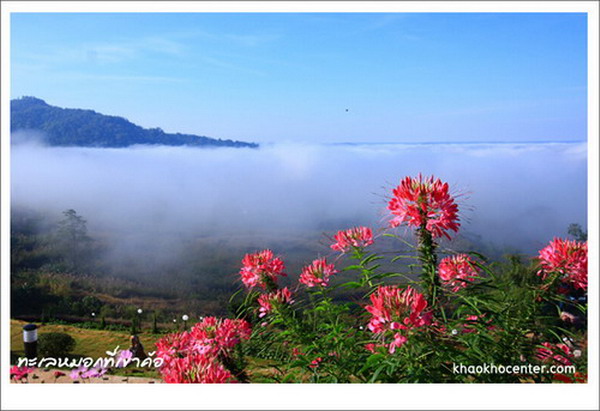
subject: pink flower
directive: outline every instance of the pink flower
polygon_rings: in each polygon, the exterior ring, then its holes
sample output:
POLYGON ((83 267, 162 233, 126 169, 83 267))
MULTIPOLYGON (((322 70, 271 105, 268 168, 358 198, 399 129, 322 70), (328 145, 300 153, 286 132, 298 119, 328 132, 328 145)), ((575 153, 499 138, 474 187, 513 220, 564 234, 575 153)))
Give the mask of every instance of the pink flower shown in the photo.
POLYGON ((475 265, 474 261, 466 254, 458 254, 453 256, 442 259, 439 265, 439 274, 440 278, 444 283, 444 285, 451 287, 452 291, 456 292, 462 288, 464 288, 471 282, 475 281, 478 275, 478 269, 475 265))
POLYGON ((399 333, 394 334, 394 339, 389 345, 389 353, 392 354, 395 352, 395 349, 400 347, 408 341, 408 339, 404 336, 399 333))
POLYGON ((567 323, 574 324, 578 322, 578 317, 568 312, 563 311, 563 312, 560 313, 560 319, 565 322, 567 323))
POLYGON ((201 322, 194 325, 189 332, 185 332, 170 334, 160 339, 156 344, 156 357, 164 360, 160 370, 163 380, 168 383, 214 383, 235 382, 234 378, 230 372, 226 370, 220 361, 230 357, 233 348, 243 340, 249 339, 251 332, 250 324, 244 320, 218 319, 214 317, 205 317, 201 322))
POLYGON ((316 367, 317 369, 320 363, 321 363, 323 359, 320 357, 318 357, 314 360, 313 360, 309 366, 309 367, 315 369, 316 367))
POLYGON ((227 354, 232 348, 243 340, 249 339, 251 332, 250 324, 246 321, 241 319, 232 320, 228 319, 221 320, 214 317, 205 317, 202 322, 198 323, 191 328, 189 337, 198 350, 213 351, 227 354))
POLYGON ((489 330, 495 330, 497 326, 491 325, 492 319, 485 320, 484 318, 486 315, 485 313, 480 316, 476 315, 467 315, 466 318, 465 324, 462 331, 464 333, 474 333, 478 331, 477 327, 475 325, 478 323, 486 324, 486 328, 489 330))
POLYGON ((222 364, 210 357, 199 354, 191 354, 184 357, 178 357, 173 359, 170 363, 168 367, 162 367, 161 372, 164 382, 169 383, 230 383, 236 381, 230 372, 226 370, 222 364))
POLYGON ((120 350, 118 355, 117 358, 115 365, 116 368, 122 368, 127 367, 133 358, 133 354, 130 350, 126 349, 124 350, 120 350))
POLYGON ((81 366, 77 368, 72 370, 70 374, 70 378, 74 380, 76 380, 82 378, 87 378, 84 374, 88 372, 88 368, 84 366, 81 366))
POLYGON ((577 289, 587 290, 588 272, 588 261, 587 242, 580 242, 555 238, 539 252, 540 269, 538 273, 544 280, 552 273, 558 273, 561 277, 561 282, 572 285, 577 289))
POLYGON ((246 254, 242 261, 242 266, 240 273, 243 283, 250 288, 258 286, 264 289, 270 287, 275 287, 278 276, 287 276, 283 271, 285 267, 282 260, 274 256, 272 250, 264 250, 260 252, 252 254, 246 254))
POLYGON ((372 244, 373 244, 373 236, 371 228, 360 226, 338 232, 334 237, 337 242, 331 245, 332 249, 343 253, 347 252, 353 248, 363 248, 372 244))
POLYGON ((406 331, 432 324, 432 317, 430 312, 426 312, 427 302, 423 295, 409 286, 403 290, 395 286, 379 286, 375 293, 370 295, 371 305, 366 305, 365 309, 373 316, 370 321, 368 327, 373 333, 393 335, 393 340, 388 346, 390 353, 394 352, 396 348, 401 346, 408 340, 398 330, 406 331))
POLYGON ((330 276, 338 272, 335 269, 334 264, 328 264, 325 258, 312 261, 311 265, 307 266, 303 269, 299 279, 299 281, 309 287, 313 287, 319 285, 324 287, 328 285, 330 276))
POLYGON ((540 344, 545 348, 537 348, 536 356, 540 361, 544 362, 548 362, 552 360, 560 363, 564 365, 572 365, 572 362, 570 360, 573 356, 569 347, 565 344, 560 343, 555 345, 548 342, 544 342, 540 344))
POLYGON ((434 238, 444 235, 449 239, 448 230, 458 231, 459 224, 458 207, 449 193, 449 187, 447 183, 443 183, 440 179, 434 179, 433 175, 425 180, 420 173, 417 178, 405 177, 401 184, 393 190, 393 196, 389 203, 388 208, 394 216, 390 222, 390 227, 396 227, 404 223, 415 228, 424 228, 431 233, 434 238))
POLYGON ((36 369, 32 367, 19 367, 15 365, 15 366, 11 367, 10 370, 10 378, 18 381, 27 378, 28 374, 32 373, 36 369))
POLYGON ((87 371, 82 373, 81 376, 83 378, 99 378, 105 375, 108 369, 104 368, 92 368, 87 371))
POLYGON ((369 343, 365 345, 364 348, 373 353, 376 353, 378 350, 378 348, 383 346, 385 346, 381 344, 369 343))
POLYGON ((275 306, 276 307, 285 304, 292 304, 293 302, 291 293, 287 287, 268 294, 263 294, 258 298, 258 302, 260 306, 259 311, 259 318, 263 317, 273 310, 275 306))

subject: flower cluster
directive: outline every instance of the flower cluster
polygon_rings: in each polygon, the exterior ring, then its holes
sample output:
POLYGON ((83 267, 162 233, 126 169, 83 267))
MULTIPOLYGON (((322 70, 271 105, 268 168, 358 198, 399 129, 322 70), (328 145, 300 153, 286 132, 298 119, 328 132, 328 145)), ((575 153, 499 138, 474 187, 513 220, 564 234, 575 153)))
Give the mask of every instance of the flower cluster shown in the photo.
POLYGON ((240 341, 248 339, 251 333, 251 326, 244 320, 217 319, 213 317, 205 317, 203 321, 193 326, 189 332, 176 333, 165 336, 156 343, 156 356, 165 360, 160 370, 163 380, 168 383, 218 383, 235 382, 235 377, 222 363, 230 357, 232 350, 240 341))
POLYGON ((558 238, 554 238, 546 247, 539 251, 540 270, 537 272, 544 280, 552 273, 558 273, 561 277, 562 283, 571 284, 577 289, 587 290, 588 272, 588 261, 587 242, 580 242, 562 239, 558 238))
POLYGON ((462 288, 465 288, 468 284, 476 279, 479 271, 474 262, 467 254, 459 254, 454 256, 443 258, 439 265, 439 275, 445 286, 451 287, 452 291, 456 292, 462 288))
POLYGON ((424 227, 435 238, 444 235, 449 239, 448 230, 458 231, 458 207, 453 198, 449 193, 449 187, 447 183, 443 183, 440 179, 436 179, 432 176, 425 179, 419 174, 418 178, 406 177, 393 191, 393 196, 388 204, 388 208, 395 217, 390 222, 390 227, 396 227, 404 223, 410 226, 418 228, 424 227))
POLYGON ((299 281, 309 287, 322 286, 324 287, 328 285, 330 276, 338 272, 336 271, 334 264, 328 264, 325 258, 315 260, 308 266, 304 267, 300 276, 299 281))
POLYGON ((293 304, 292 294, 286 286, 285 288, 267 294, 263 294, 258 297, 259 309, 259 317, 261 318, 274 310, 275 308, 284 304, 293 304))
POLYGON ((540 361, 545 362, 549 362, 553 360, 560 363, 564 365, 572 365, 571 359, 573 355, 570 348, 565 344, 561 343, 557 344, 552 344, 548 342, 544 342, 540 344, 545 348, 539 347, 537 350, 536 356, 540 361))
POLYGON ((240 273, 243 282, 247 287, 252 288, 258 286, 264 289, 271 288, 275 288, 278 276, 287 276, 283 271, 285 268, 283 261, 275 256, 271 250, 263 250, 263 251, 251 254, 246 254, 242 261, 242 266, 240 273))
POLYGON ((400 332, 432 324, 432 318, 431 313, 426 311, 427 306, 427 302, 423 295, 409 286, 403 290, 395 286, 381 286, 370 296, 371 304, 364 307, 372 316, 372 317, 367 327, 374 333, 379 334, 391 333, 393 339, 387 346, 390 353, 394 353, 396 349, 407 342, 407 337, 400 332))
POLYGON ((360 226, 338 232, 334 237, 336 242, 331 245, 331 249, 344 253, 349 251, 353 248, 363 248, 373 244, 373 236, 371 228, 360 226))

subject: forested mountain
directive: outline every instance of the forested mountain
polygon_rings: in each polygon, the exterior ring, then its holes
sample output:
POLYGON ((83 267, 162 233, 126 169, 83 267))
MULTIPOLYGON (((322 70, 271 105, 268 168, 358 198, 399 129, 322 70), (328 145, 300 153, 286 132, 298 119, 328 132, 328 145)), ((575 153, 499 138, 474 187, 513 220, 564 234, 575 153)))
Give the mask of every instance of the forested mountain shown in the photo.
POLYGON ((144 144, 178 146, 184 145, 195 146, 258 147, 258 144, 238 141, 216 139, 203 136, 176 133, 174 134, 166 133, 160 128, 145 129, 121 117, 104 115, 91 110, 61 108, 49 105, 43 100, 33 97, 23 97, 11 101, 11 132, 22 130, 35 130, 42 131, 47 144, 55 146, 115 147, 125 147, 137 144, 144 144))

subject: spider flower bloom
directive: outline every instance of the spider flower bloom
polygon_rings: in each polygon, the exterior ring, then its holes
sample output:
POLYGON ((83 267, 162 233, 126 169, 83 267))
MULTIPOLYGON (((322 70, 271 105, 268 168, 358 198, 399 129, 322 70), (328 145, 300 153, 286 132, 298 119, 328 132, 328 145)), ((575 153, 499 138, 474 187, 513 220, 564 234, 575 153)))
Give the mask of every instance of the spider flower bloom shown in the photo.
POLYGON ((300 282, 310 287, 314 287, 318 285, 326 287, 328 285, 330 276, 337 273, 333 264, 328 264, 325 258, 314 260, 311 264, 303 269, 299 279, 300 282))
POLYGON ((380 286, 375 293, 371 294, 370 298, 372 305, 368 305, 364 308, 373 316, 367 327, 374 333, 381 333, 388 329, 393 330, 401 329, 416 328, 431 324, 431 315, 424 310, 427 308, 427 302, 423 295, 409 286, 403 290, 395 286, 380 286))
POLYGON ((588 272, 588 261, 587 242, 580 242, 562 239, 558 238, 554 238, 546 247, 539 251, 540 270, 537 272, 544 280, 550 273, 560 273, 562 282, 571 284, 577 289, 587 290, 588 272))
POLYGON ((252 254, 246 254, 242 261, 242 266, 240 273, 243 283, 250 288, 258 286, 264 289, 276 285, 277 276, 287 276, 283 271, 285 268, 283 261, 275 256, 271 250, 265 250, 252 254))
POLYGON ((210 357, 199 354, 192 354, 187 356, 175 358, 168 367, 163 366, 160 371, 164 382, 167 383, 227 383, 236 382, 231 373, 226 370, 224 366, 210 357))
POLYGON ((459 224, 458 209, 453 197, 449 193, 449 187, 447 183, 443 183, 440 179, 436 179, 432 176, 424 179, 420 173, 417 178, 405 177, 393 191, 393 196, 388 204, 388 208, 394 216, 390 222, 390 227, 396 227, 404 223, 410 226, 418 228, 423 226, 431 233, 434 238, 444 236, 449 239, 448 230, 458 231, 459 224))
POLYGON ((263 294, 258 298, 258 302, 260 306, 259 311, 259 318, 263 317, 270 312, 276 307, 285 304, 292 304, 293 302, 291 293, 287 287, 268 294, 263 294))
POLYGON ((458 254, 453 256, 442 259, 439 265, 439 275, 441 280, 455 292, 465 287, 476 279, 478 274, 478 268, 474 265, 474 261, 466 254, 458 254))
POLYGON ((371 228, 360 226, 338 232, 333 238, 337 241, 331 245, 332 249, 343 253, 347 252, 353 248, 363 248, 372 244, 373 244, 373 236, 371 228))
POLYGON ((205 317, 202 322, 197 324, 188 332, 170 334, 160 339, 156 344, 157 349, 156 356, 164 360, 160 370, 164 381, 170 383, 214 383, 235 382, 231 373, 225 369, 221 361, 225 362, 230 355, 231 349, 241 341, 250 337, 251 329, 249 324, 244 320, 218 319, 214 317, 205 317))
POLYGON ((394 354, 395 350, 405 344, 409 340, 406 336, 401 334, 399 330, 407 331, 411 329, 418 328, 432 324, 431 313, 424 311, 427 307, 427 302, 423 295, 418 292, 410 286, 403 290, 395 286, 380 286, 375 293, 371 294, 370 298, 372 305, 368 305, 364 308, 373 315, 367 327, 374 333, 390 336, 392 341, 386 345, 390 354, 394 354))
POLYGON ((229 319, 220 320, 214 317, 205 317, 203 321, 193 326, 189 334, 190 341, 193 346, 193 350, 204 354, 213 353, 220 353, 228 356, 229 350, 242 341, 250 338, 251 330, 251 326, 247 321, 240 319, 233 320, 229 319))

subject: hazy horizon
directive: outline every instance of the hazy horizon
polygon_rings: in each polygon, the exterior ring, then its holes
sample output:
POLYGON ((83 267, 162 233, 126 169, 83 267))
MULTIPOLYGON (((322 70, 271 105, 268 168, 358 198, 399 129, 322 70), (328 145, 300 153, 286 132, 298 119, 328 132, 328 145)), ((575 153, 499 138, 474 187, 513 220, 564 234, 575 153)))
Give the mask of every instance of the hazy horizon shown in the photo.
POLYGON ((434 175, 448 182, 459 199, 462 232, 481 236, 486 242, 518 248, 531 252, 555 236, 564 236, 570 222, 587 226, 587 143, 489 144, 406 144, 382 145, 274 144, 255 149, 223 148, 214 149, 159 146, 139 146, 120 148, 47 147, 30 141, 12 146, 12 207, 24 206, 51 212, 59 218, 62 211, 72 208, 88 220, 91 230, 152 236, 161 233, 207 236, 217 236, 232 232, 262 234, 276 232, 293 234, 309 230, 333 232, 360 224, 384 227, 387 221, 386 198, 405 175, 434 175))

